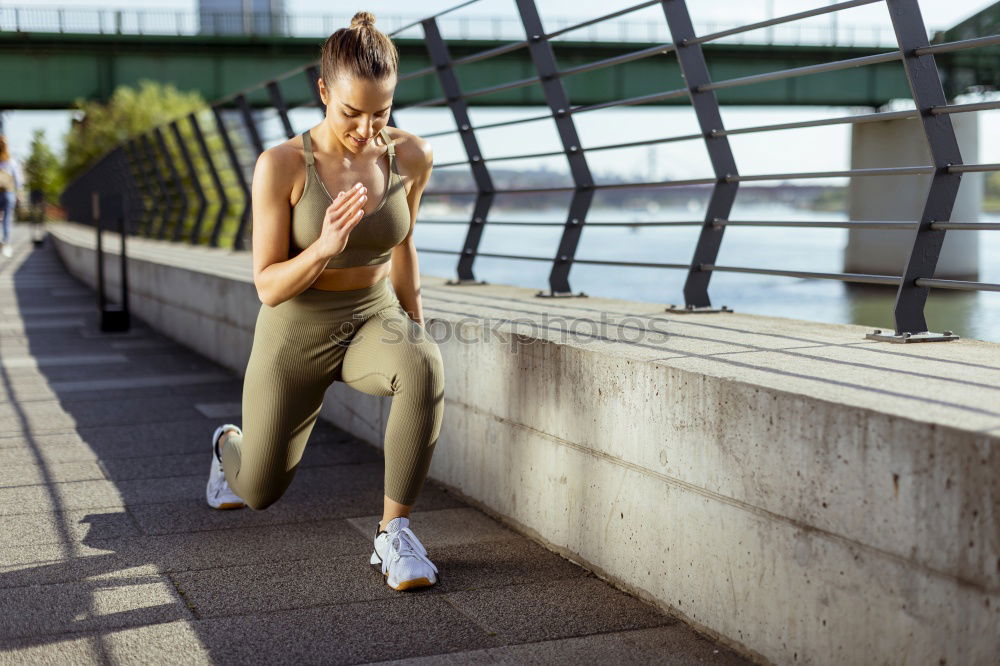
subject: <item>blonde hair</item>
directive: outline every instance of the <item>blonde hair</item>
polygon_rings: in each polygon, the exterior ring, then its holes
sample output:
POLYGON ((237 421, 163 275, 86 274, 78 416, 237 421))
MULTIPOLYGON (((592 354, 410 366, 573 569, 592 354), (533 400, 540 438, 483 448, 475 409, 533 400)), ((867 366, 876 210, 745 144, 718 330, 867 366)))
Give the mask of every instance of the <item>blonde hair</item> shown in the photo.
POLYGON ((0 161, 5 161, 10 159, 9 151, 7 141, 5 135, 0 135, 0 161))
POLYGON ((321 75, 326 86, 331 87, 334 79, 345 74, 369 80, 381 80, 398 72, 398 52, 395 45, 389 37, 375 27, 375 15, 366 11, 359 11, 353 16, 349 27, 338 29, 327 38, 321 49, 321 75))

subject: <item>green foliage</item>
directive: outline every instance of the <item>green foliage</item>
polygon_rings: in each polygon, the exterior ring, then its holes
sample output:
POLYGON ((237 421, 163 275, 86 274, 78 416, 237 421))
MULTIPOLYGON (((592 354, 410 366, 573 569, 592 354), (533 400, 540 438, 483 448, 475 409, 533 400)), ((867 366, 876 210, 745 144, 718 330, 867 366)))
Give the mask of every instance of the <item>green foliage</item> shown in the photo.
MULTIPOLYGON (((232 243, 245 199, 216 128, 214 117, 199 92, 180 92, 172 85, 142 79, 138 89, 119 85, 106 104, 93 101, 77 100, 74 106, 81 114, 66 136, 66 150, 63 172, 65 183, 87 170, 94 161, 119 145, 159 127, 180 184, 179 189, 154 133, 148 135, 149 144, 136 142, 139 152, 132 154, 127 151, 134 179, 139 188, 147 214, 141 225, 145 233, 158 235, 164 218, 174 221, 178 218, 180 195, 184 193, 188 202, 188 215, 180 221, 182 238, 189 239, 198 211, 197 189, 192 177, 196 178, 206 197, 207 209, 197 243, 207 242, 219 216, 221 204, 207 163, 187 117, 195 111, 207 145, 230 204, 221 214, 222 224, 219 241, 224 246, 232 243), (169 122, 177 120, 181 138, 196 172, 191 174, 169 122), (170 210, 163 209, 160 186, 161 181, 165 185, 174 205, 170 210), (152 157, 146 150, 151 145, 152 157)), ((241 132, 229 132, 238 154, 245 156, 249 149, 241 132)), ((170 227, 163 237, 172 237, 174 229, 170 227)))
POLYGON ((44 135, 44 129, 35 129, 31 144, 31 152, 24 164, 24 171, 26 183, 26 188, 29 192, 36 189, 41 190, 48 201, 55 201, 63 185, 63 177, 59 160, 49 147, 44 135))
POLYGON ((68 181, 84 170, 94 160, 131 137, 206 105, 199 92, 180 92, 172 85, 149 80, 141 80, 138 90, 127 86, 118 86, 107 103, 77 99, 72 107, 80 113, 80 120, 75 120, 65 139, 65 150, 64 172, 68 181))

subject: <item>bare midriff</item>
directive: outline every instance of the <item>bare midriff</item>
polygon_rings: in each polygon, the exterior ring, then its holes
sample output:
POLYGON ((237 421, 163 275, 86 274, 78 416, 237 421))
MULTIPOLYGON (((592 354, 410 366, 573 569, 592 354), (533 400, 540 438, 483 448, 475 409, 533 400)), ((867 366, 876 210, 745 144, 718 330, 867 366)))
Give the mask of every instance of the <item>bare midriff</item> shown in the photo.
POLYGON ((324 269, 312 284, 311 287, 324 290, 335 291, 342 291, 360 289, 374 285, 389 273, 391 262, 369 266, 359 266, 344 268, 324 269))

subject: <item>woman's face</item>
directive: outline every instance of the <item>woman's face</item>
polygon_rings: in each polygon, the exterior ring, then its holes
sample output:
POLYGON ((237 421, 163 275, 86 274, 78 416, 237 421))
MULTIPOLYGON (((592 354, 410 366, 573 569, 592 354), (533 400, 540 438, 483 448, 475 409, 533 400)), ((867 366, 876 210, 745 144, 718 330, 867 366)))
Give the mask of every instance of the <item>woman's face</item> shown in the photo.
POLYGON ((374 136, 387 125, 396 83, 396 76, 392 75, 380 81, 375 81, 349 76, 341 76, 334 79, 331 87, 327 88, 320 77, 318 84, 321 98, 326 105, 326 122, 333 135, 347 148, 352 152, 359 153, 371 145, 374 136))

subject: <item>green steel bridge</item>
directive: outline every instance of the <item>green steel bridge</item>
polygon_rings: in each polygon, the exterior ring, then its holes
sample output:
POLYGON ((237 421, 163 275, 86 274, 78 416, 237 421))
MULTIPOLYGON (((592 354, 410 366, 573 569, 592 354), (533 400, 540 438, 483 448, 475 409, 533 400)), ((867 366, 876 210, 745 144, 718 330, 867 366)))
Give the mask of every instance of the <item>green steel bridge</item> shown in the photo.
MULTIPOLYGON (((143 77, 173 84, 181 90, 198 90, 206 100, 218 100, 316 60, 323 38, 264 34, 139 34, 143 29, 123 30, 120 11, 113 31, 72 32, 60 13, 57 23, 40 25, 49 32, 32 29, 8 8, 0 14, 0 77, 8 84, 0 88, 0 109, 66 109, 77 99, 106 100, 118 85, 136 85, 143 77)), ((880 54, 895 51, 895 47, 870 45, 751 43, 721 42, 704 44, 712 81, 731 80, 777 70, 812 67, 815 74, 716 90, 720 103, 731 105, 820 105, 877 107, 894 98, 910 98, 906 76, 897 61, 870 62, 880 54), (821 64, 857 58, 859 67, 823 72, 821 64)), ((560 68, 582 67, 580 74, 563 78, 569 96, 575 103, 589 105, 652 94, 683 81, 676 59, 667 53, 594 71, 585 70, 582 65, 641 51, 652 52, 669 41, 643 41, 656 33, 652 25, 639 24, 617 32, 628 39, 563 39, 551 41, 560 68)), ((968 90, 970 82, 995 88, 1000 84, 1000 46, 936 54, 948 99, 968 90)), ((521 49, 456 68, 464 90, 486 89, 507 81, 531 77, 534 70, 528 51, 521 49)), ((932 42, 945 42, 995 32, 1000 20, 999 2, 949 30, 934 34, 932 42)), ((540 86, 526 86, 469 98, 470 105, 521 106, 545 105, 540 86)), ((424 39, 400 37, 395 40, 400 51, 402 74, 431 66, 424 39)), ((395 102, 402 106, 442 95, 432 76, 400 83, 395 102)), ((449 48, 455 58, 504 47, 512 40, 499 37, 449 40, 449 48)), ((290 107, 313 102, 313 94, 306 80, 288 84, 283 92, 290 107)), ((250 106, 269 107, 272 102, 266 91, 257 88, 246 95, 250 106)), ((684 97, 651 101, 656 104, 688 104, 684 97)))

